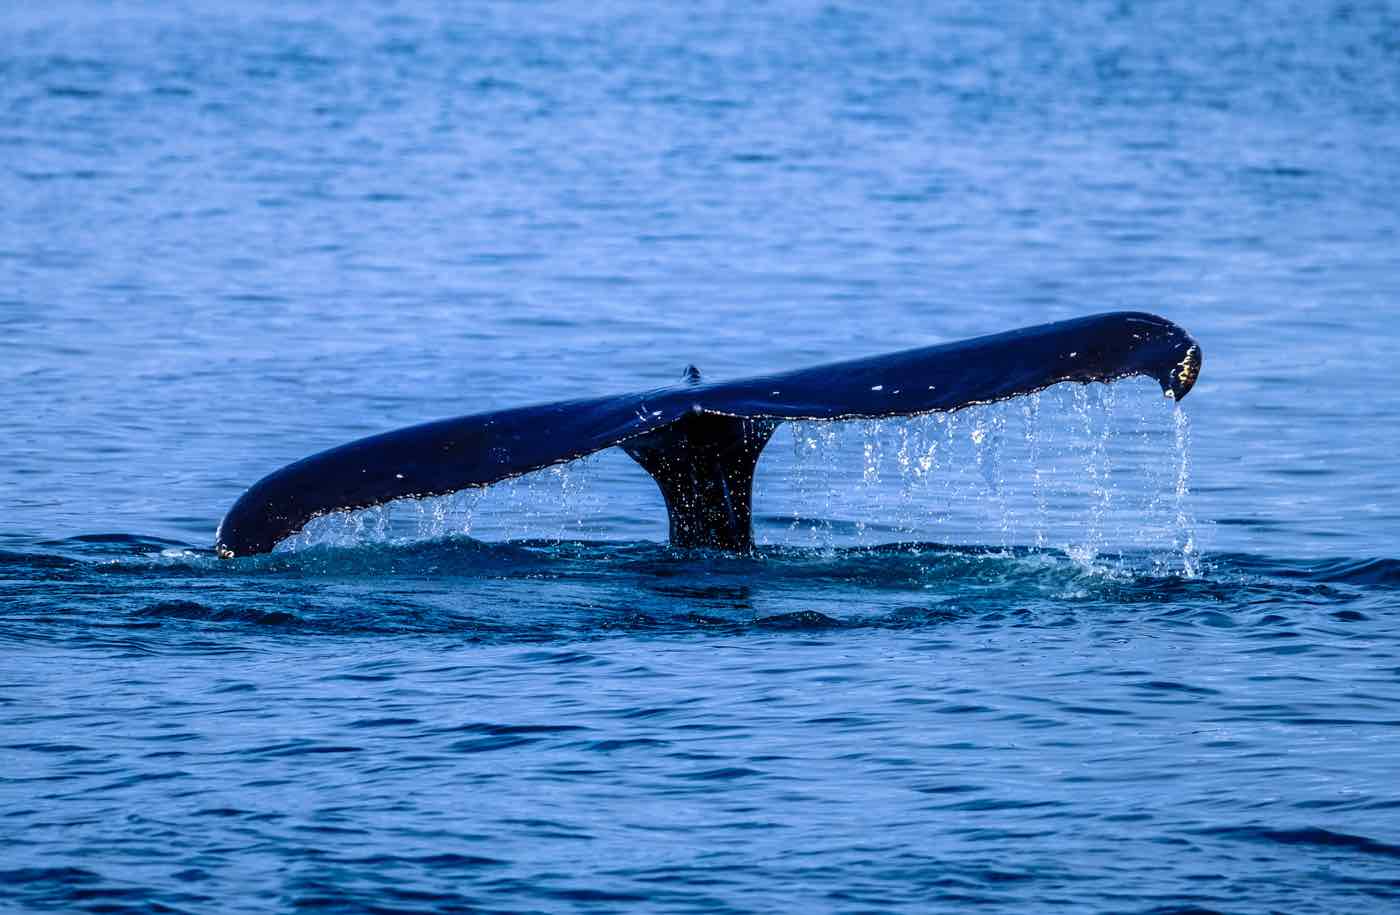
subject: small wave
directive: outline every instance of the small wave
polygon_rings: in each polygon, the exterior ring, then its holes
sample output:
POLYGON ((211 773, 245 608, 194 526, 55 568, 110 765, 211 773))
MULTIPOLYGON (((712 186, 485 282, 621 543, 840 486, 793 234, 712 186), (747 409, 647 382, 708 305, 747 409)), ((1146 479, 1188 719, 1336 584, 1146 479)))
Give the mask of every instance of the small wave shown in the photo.
POLYGON ((843 625, 840 621, 817 611, 805 610, 758 618, 753 622, 756 627, 774 630, 817 630, 839 628, 843 625))
POLYGON ((183 600, 175 600, 155 603, 135 612, 134 617, 148 619, 246 623, 267 626, 287 625, 301 621, 296 615, 282 610, 263 610, 255 608, 230 608, 216 609, 193 601, 183 600))
POLYGON ((1391 587, 1400 587, 1400 560, 1390 559, 1367 559, 1365 560, 1334 560, 1318 563, 1313 570, 1310 578, 1315 581, 1356 585, 1391 587))
POLYGON ((1400 587, 1400 559, 1386 558, 1325 558, 1309 560, 1277 559, 1246 554, 1222 554, 1216 559, 1243 571, 1271 577, 1305 580, 1318 583, 1387 588, 1400 587))
POLYGON ((1400 845, 1380 841, 1363 836, 1337 832, 1315 827, 1292 829, 1279 829, 1264 827, 1251 826, 1247 827, 1224 827, 1198 831, 1196 834, 1244 841, 1337 849, 1400 859, 1400 845))

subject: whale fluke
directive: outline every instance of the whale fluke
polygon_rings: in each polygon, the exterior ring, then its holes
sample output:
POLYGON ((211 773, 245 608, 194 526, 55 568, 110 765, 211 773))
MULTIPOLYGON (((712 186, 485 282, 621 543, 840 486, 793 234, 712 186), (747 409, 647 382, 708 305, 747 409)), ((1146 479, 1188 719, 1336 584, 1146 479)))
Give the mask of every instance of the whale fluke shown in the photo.
POLYGON ((1155 378, 1167 396, 1180 400, 1192 389, 1201 368, 1201 347, 1178 325, 1148 313, 1118 312, 1036 326, 988 336, 732 382, 707 382, 689 365, 680 384, 638 393, 529 406, 430 422, 357 440, 294 462, 259 480, 237 500, 219 526, 215 549, 224 558, 266 552, 318 515, 379 505, 395 499, 433 496, 486 485, 619 445, 655 478, 666 502, 673 544, 744 550, 752 547, 751 498, 754 469, 764 446, 781 421, 880 418, 950 411, 1034 392, 1061 382, 1107 382, 1136 374, 1155 378))

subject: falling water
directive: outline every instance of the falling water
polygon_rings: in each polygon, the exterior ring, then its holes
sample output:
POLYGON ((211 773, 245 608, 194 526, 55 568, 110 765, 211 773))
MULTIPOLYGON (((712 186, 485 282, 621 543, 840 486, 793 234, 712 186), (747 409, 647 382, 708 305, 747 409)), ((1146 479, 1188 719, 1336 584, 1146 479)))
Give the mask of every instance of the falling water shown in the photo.
POLYGON ((1120 560, 1124 550, 1171 553, 1170 567, 1189 571, 1194 534, 1185 487, 1189 441, 1178 410, 1164 406, 1179 418, 1169 420, 1147 385, 1063 385, 1026 398, 918 417, 855 423, 791 423, 792 448, 770 454, 761 464, 756 504, 759 517, 768 504, 782 504, 783 532, 769 530, 767 541, 828 547, 911 540, 1062 550, 1084 565, 1120 560))
MULTIPOLYGON (((1087 568, 1130 549, 1152 552, 1160 569, 1194 576, 1198 570, 1195 523, 1189 507, 1189 428, 1184 411, 1169 407, 1169 421, 1155 399, 1097 384, 1060 386, 1019 400, 903 419, 851 422, 802 421, 788 424, 789 448, 770 448, 760 463, 754 501, 760 543, 831 549, 897 541, 923 541, 1062 550, 1087 568), (1134 486, 1119 487, 1118 478, 1134 479, 1134 486)), ((601 460, 585 459, 542 469, 489 487, 322 516, 279 546, 279 551, 373 543, 399 543, 465 535, 485 540, 586 540, 598 527, 595 518, 618 507, 610 475, 594 472, 601 460)), ((656 514, 660 505, 630 506, 631 514, 656 514)), ((623 462, 618 473, 640 474, 641 470, 623 462)))

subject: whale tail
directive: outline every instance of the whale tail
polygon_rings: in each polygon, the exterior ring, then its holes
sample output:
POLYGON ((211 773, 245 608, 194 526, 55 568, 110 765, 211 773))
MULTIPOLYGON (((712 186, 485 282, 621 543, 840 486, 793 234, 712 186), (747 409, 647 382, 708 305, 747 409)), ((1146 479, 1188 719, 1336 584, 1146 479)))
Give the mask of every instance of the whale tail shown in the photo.
POLYGON ((622 443, 621 448, 652 476, 662 493, 668 511, 670 543, 679 547, 705 547, 739 551, 752 549, 751 503, 754 474, 759 456, 779 424, 777 420, 736 417, 694 411, 670 425, 622 443))
POLYGON ((431 422, 354 441, 287 465, 258 481, 238 499, 220 524, 215 549, 225 558, 264 552, 320 514, 368 507, 401 498, 427 497, 488 484, 619 445, 655 479, 667 504, 673 544, 745 551, 752 546, 751 497, 756 461, 776 427, 785 420, 834 420, 918 415, 1003 400, 1065 382, 1107 382, 1136 374, 1156 379, 1166 395, 1179 401, 1193 388, 1201 368, 1201 347, 1178 325, 1150 314, 1123 312, 1081 318, 957 342, 733 382, 707 383, 691 365, 680 384, 645 392, 524 407, 431 422))

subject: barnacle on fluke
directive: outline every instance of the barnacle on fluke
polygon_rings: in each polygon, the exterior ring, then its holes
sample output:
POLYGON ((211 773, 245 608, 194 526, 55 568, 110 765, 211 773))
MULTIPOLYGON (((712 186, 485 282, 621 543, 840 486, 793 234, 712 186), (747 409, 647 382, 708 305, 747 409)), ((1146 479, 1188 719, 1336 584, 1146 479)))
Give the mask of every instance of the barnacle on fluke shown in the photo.
POLYGON ((1165 389, 1164 393, 1168 396, 1177 399, 1184 397, 1191 389, 1199 376, 1202 364, 1202 359, 1200 347, 1193 344, 1187 350, 1181 361, 1177 364, 1172 381, 1165 389))

